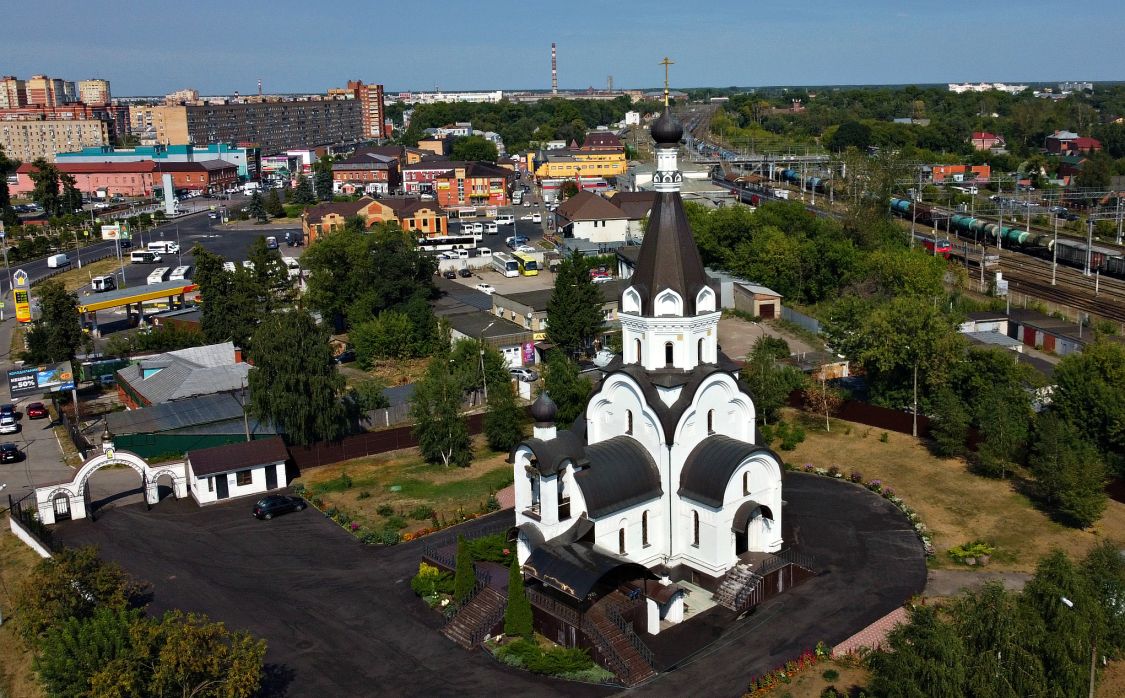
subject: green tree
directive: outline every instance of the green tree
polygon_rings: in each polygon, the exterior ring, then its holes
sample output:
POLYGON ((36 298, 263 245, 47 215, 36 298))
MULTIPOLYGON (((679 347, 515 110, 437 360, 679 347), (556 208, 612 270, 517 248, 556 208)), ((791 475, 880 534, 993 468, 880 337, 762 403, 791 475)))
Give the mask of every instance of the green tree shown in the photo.
POLYGON ((933 400, 930 434, 935 454, 944 457, 954 457, 965 454, 966 442, 970 420, 969 414, 957 393, 944 385, 936 394, 933 400))
POLYGON ((30 176, 34 184, 32 199, 42 207, 46 215, 53 218, 62 212, 62 200, 60 196, 60 188, 59 172, 55 166, 44 159, 40 158, 32 162, 34 169, 30 176))
POLYGON ((297 181, 293 194, 292 203, 303 206, 313 205, 316 201, 316 197, 312 183, 308 178, 303 175, 299 175, 297 181))
POLYGON ((987 582, 981 590, 960 596, 949 609, 953 624, 965 648, 966 678, 966 694, 979 698, 1019 698, 1045 695, 1044 687, 1049 684, 1036 649, 1043 630, 1037 618, 1021 603, 1019 594, 1007 591, 1000 582, 987 582))
POLYGON ((19 165, 19 161, 7 157, 2 147, 0 147, 0 220, 5 226, 12 227, 20 224, 20 218, 11 204, 10 190, 8 184, 8 177, 15 173, 19 165))
POLYGON ((501 353, 493 347, 486 344, 482 345, 478 340, 465 338, 454 342, 450 353, 454 374, 464 390, 483 393, 486 382, 490 391, 510 384, 511 378, 507 363, 501 353))
POLYGON ((82 194, 77 187, 77 183, 75 179, 72 175, 65 173, 59 174, 59 182, 61 186, 60 207, 63 214, 73 214, 82 210, 83 203, 82 198, 82 194))
POLYGON ((277 189, 271 188, 265 199, 265 208, 267 213, 274 218, 280 218, 285 217, 285 210, 281 200, 277 189))
POLYGON ((252 194, 251 199, 248 205, 248 215, 258 223, 267 223, 268 217, 262 197, 259 190, 254 190, 252 194))
POLYGON ((295 292, 289 272, 278 249, 268 249, 264 236, 257 236, 252 241, 247 252, 247 256, 252 265, 251 269, 242 268, 250 277, 260 302, 261 312, 268 312, 291 301, 295 292))
POLYGON ((1051 399, 1055 410, 1089 440, 1097 446, 1103 457, 1119 475, 1125 474, 1125 392, 1121 388, 1125 383, 1125 346, 1104 339, 1084 348, 1083 352, 1066 355, 1058 365, 1054 373, 1055 389, 1051 399))
POLYGON ((584 412, 591 387, 589 381, 580 375, 577 366, 560 351, 549 352, 545 368, 544 387, 557 407, 556 419, 559 424, 569 425, 584 412))
POLYGON ((415 390, 412 397, 411 416, 415 421, 414 433, 419 442, 419 448, 426 462, 467 467, 472 459, 471 443, 466 423, 461 411, 464 387, 456 374, 448 351, 440 351, 430 361, 423 377, 415 385, 415 390))
POLYGON ((572 180, 565 180, 560 187, 560 198, 563 200, 567 200, 578 194, 581 190, 576 182, 572 180))
POLYGON ((510 380, 495 384, 489 383, 489 392, 483 426, 485 435, 489 445, 494 450, 508 452, 523 439, 522 423, 524 420, 524 411, 518 404, 510 380))
POLYGON ((521 570, 517 556, 513 555, 509 577, 507 606, 505 611, 504 634, 510 636, 516 636, 531 639, 533 635, 533 616, 530 602, 527 596, 521 570))
POLYGON ((205 339, 211 343, 231 341, 238 347, 249 347, 251 336, 261 320, 268 292, 260 286, 256 274, 240 266, 231 271, 225 270, 223 257, 205 250, 198 243, 192 250, 196 269, 194 280, 199 287, 203 303, 201 327, 205 339))
POLYGON ((928 254, 922 248, 910 249, 903 248, 877 251, 870 256, 868 264, 870 277, 874 282, 879 292, 886 298, 904 295, 929 299, 945 297, 944 278, 948 267, 944 258, 928 254))
POLYGON ((38 298, 40 317, 33 321, 27 335, 28 350, 23 354, 24 360, 30 363, 60 362, 73 359, 79 348, 89 344, 89 340, 83 332, 79 320, 77 294, 67 291, 60 281, 50 280, 37 287, 34 295, 38 298))
POLYGON ((1109 654, 1121 651, 1125 646, 1125 561, 1122 557, 1117 545, 1108 540, 1103 540, 1088 553, 1082 564, 1082 572, 1089 585, 1097 606, 1104 609, 1106 618, 1106 639, 1105 646, 1109 654))
POLYGON ((554 290, 547 307, 548 318, 547 339, 570 356, 576 356, 587 351, 604 324, 604 298, 591 277, 588 261, 580 255, 572 254, 563 258, 557 272, 554 290))
POLYGON ((412 324, 409 317, 405 313, 388 310, 380 313, 373 319, 354 326, 349 335, 355 346, 357 360, 361 367, 368 371, 379 359, 401 359, 413 357, 412 324))
POLYGON ((849 147, 864 149, 872 142, 871 127, 853 120, 841 124, 826 144, 831 149, 835 151, 842 151, 849 147))
POLYGON ((458 603, 464 603, 472 596, 476 583, 475 571, 469 548, 463 536, 458 535, 455 562, 454 585, 454 601, 458 603))
POLYGON ((1051 506, 1056 507, 1067 521, 1081 527, 1087 527, 1096 521, 1104 511, 1108 498, 1104 489, 1107 476, 1105 467, 1097 451, 1076 428, 1053 412, 1048 412, 1039 416, 1028 464, 1036 478, 1041 494, 1051 506))
POLYGON ((317 441, 336 439, 344 435, 346 424, 344 409, 340 401, 345 383, 333 363, 327 334, 304 309, 270 313, 255 330, 250 347, 250 357, 254 365, 249 371, 250 413, 262 420, 268 420, 277 425, 292 444, 307 445, 317 441))
POLYGON ((1091 153, 1082 164, 1081 168, 1075 178, 1077 187, 1103 191, 1109 187, 1114 171, 1114 161, 1108 154, 1100 153, 1091 153))
POLYGON ((499 157, 498 149, 494 143, 481 136, 475 135, 456 139, 453 144, 451 152, 453 160, 464 161, 482 161, 495 163, 499 157))
POLYGON ((328 155, 323 155, 313 166, 313 184, 315 191, 316 197, 324 201, 331 201, 333 197, 333 184, 332 167, 333 161, 332 157, 328 155))
POLYGON ((895 627, 888 635, 884 649, 871 656, 872 679, 869 687, 875 695, 891 698, 959 698, 965 695, 966 671, 966 653, 962 639, 952 624, 942 618, 938 610, 932 606, 914 606, 909 609, 909 623, 895 627))
POLYGON ((48 629, 38 645, 38 652, 34 662, 34 668, 48 695, 63 697, 90 696, 90 679, 113 661, 131 656, 132 649, 129 642, 131 627, 144 619, 139 610, 99 606, 86 618, 70 617, 48 629))
POLYGON ((783 349, 770 337, 763 335, 755 343, 740 374, 749 387, 759 416, 765 424, 776 421, 780 408, 786 404, 789 394, 800 386, 803 377, 796 368, 779 364, 778 360, 789 356, 788 346, 782 339, 783 349))
POLYGON ((123 610, 137 606, 143 589, 115 564, 101 562, 95 547, 75 549, 67 548, 40 562, 15 593, 16 605, 21 611, 15 618, 19 632, 28 643, 35 644, 50 628, 62 626, 67 619, 87 619, 93 616, 96 609, 123 610))

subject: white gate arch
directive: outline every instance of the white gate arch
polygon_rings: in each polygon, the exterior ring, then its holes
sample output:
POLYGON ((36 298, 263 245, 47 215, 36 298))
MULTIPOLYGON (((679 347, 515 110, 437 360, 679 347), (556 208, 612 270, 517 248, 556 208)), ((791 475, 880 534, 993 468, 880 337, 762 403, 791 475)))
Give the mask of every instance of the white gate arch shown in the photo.
POLYGON ((45 524, 55 524, 58 514, 68 513, 71 519, 86 518, 89 514, 89 495, 88 482, 93 473, 105 466, 119 464, 127 465, 138 473, 142 480, 146 504, 152 505, 159 501, 157 479, 168 474, 172 480, 174 497, 179 498, 187 496, 186 468, 184 463, 165 463, 155 467, 151 466, 142 458, 134 453, 115 449, 112 442, 103 442, 103 452, 87 460, 77 472, 71 481, 36 487, 36 497, 40 521, 45 524))

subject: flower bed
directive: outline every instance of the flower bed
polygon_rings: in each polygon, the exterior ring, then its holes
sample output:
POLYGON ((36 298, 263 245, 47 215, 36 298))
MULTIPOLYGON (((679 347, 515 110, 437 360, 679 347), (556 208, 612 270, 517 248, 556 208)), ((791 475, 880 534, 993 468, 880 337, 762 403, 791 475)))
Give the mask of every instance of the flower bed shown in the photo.
POLYGON ((780 685, 791 683, 793 676, 802 670, 827 660, 831 658, 831 648, 822 642, 817 644, 816 649, 803 652, 794 660, 787 661, 784 666, 778 667, 750 680, 748 687, 748 691, 743 698, 752 698, 765 695, 780 685))
POLYGON ((596 664, 584 648, 566 648, 537 637, 541 642, 525 639, 508 639, 501 637, 487 639, 483 645, 495 658, 505 665, 568 680, 595 683, 608 683, 614 681, 616 677, 608 670, 596 664))
MULTIPOLYGON (((806 463, 800 468, 801 472, 837 479, 846 479, 852 483, 861 485, 885 498, 897 507, 909 520, 913 529, 923 545, 925 554, 928 558, 932 558, 935 554, 931 536, 928 528, 921 520, 919 515, 898 496, 893 488, 885 485, 879 478, 864 482, 861 472, 853 470, 846 478, 838 466, 833 465, 828 468, 819 468, 810 463, 806 463)), ((787 469, 794 469, 790 465, 786 464, 787 469)))

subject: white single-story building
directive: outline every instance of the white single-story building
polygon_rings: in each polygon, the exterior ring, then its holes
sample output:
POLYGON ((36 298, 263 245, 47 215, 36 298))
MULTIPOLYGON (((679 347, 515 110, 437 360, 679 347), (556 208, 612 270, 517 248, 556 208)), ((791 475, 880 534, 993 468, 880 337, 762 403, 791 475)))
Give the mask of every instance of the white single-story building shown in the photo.
POLYGON ((620 243, 625 241, 628 230, 628 218, 623 211, 599 195, 586 191, 580 191, 560 205, 555 212, 556 228, 566 236, 588 240, 593 243, 620 243))
POLYGON ((259 494, 287 486, 289 481, 286 466, 288 453, 281 437, 275 436, 269 438, 196 450, 188 452, 186 460, 189 491, 201 506, 227 499, 259 494))

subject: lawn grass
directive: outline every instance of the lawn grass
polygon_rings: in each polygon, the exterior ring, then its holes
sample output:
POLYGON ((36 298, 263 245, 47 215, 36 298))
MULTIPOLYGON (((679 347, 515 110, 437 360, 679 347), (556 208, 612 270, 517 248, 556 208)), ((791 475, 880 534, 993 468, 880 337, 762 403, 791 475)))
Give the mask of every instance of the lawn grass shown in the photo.
POLYGON ((506 453, 492 452, 478 440, 472 465, 468 468, 446 467, 424 463, 416 449, 407 449, 377 456, 361 458, 309 470, 293 483, 307 487, 310 498, 320 498, 324 509, 335 507, 345 511, 362 527, 374 529, 382 528, 397 517, 407 523, 402 533, 412 533, 422 528, 433 528, 432 517, 422 513, 428 507, 437 519, 448 523, 460 520, 463 514, 480 513, 486 508, 490 495, 512 483, 513 472, 506 453))
POLYGON ((882 442, 883 430, 833 419, 831 433, 825 433, 823 420, 811 415, 788 411, 785 419, 802 421, 807 439, 790 452, 778 451, 782 458, 799 468, 808 463, 825 468, 836 465, 847 474, 858 470, 865 480, 878 479, 893 488, 931 530, 936 554, 930 565, 973 569, 953 562, 947 555, 948 548, 980 538, 997 547, 987 571, 1033 572, 1037 561, 1053 548, 1062 548, 1072 559, 1079 560, 1095 545, 1107 538, 1119 547, 1125 544, 1125 504, 1111 500, 1101 520, 1088 530, 1076 530, 1056 522, 1031 499, 1020 491, 1019 476, 1002 481, 973 474, 964 459, 944 459, 933 456, 918 439, 890 431, 882 442))
POLYGON ((12 595, 41 558, 11 533, 7 516, 0 518, 0 609, 5 621, 0 627, 0 697, 23 698, 33 698, 45 695, 36 680, 32 667, 32 656, 16 633, 15 623, 11 622, 15 614, 12 595))
MULTIPOLYGON (((14 362, 27 350, 26 337, 26 327, 17 323, 13 329, 11 335, 9 354, 9 359, 14 362)), ((9 310, 13 314, 16 312, 14 306, 9 310)))
POLYGON ((75 291, 90 284, 90 280, 94 276, 109 275, 116 271, 120 270, 120 264, 115 256, 92 262, 84 262, 80 270, 76 265, 76 260, 72 262, 72 268, 53 277, 49 280, 62 282, 67 291, 75 291))

